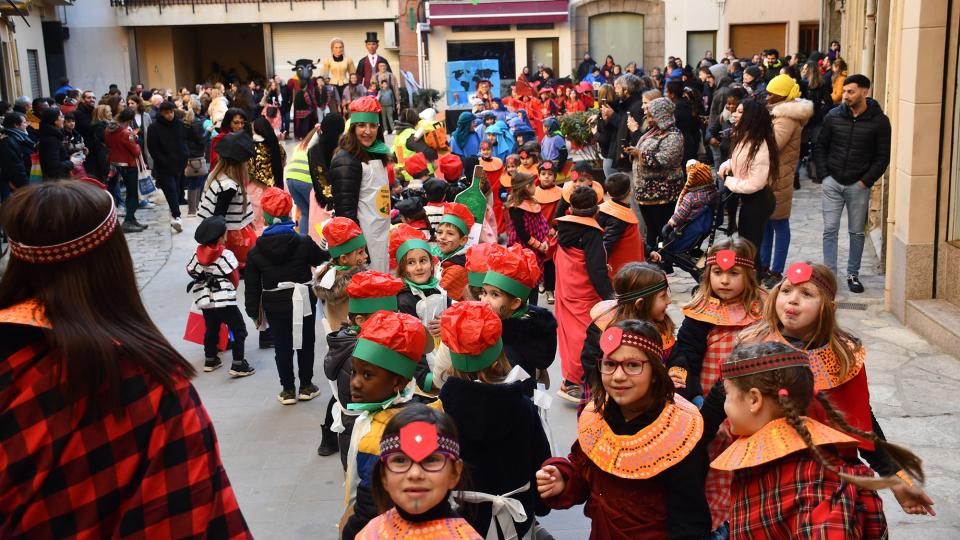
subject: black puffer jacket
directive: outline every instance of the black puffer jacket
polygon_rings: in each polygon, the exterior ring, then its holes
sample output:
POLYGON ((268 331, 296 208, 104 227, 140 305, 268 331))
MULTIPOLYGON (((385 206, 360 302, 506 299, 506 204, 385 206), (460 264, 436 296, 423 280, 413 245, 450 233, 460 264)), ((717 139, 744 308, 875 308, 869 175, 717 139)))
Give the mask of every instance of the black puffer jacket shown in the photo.
POLYGON ((34 143, 25 131, 20 131, 10 128, 0 130, 0 181, 8 183, 11 187, 16 188, 26 186, 29 181, 31 166, 31 155, 34 150, 34 143))
POLYGON ((169 122, 159 115, 157 119, 149 126, 147 135, 148 149, 153 161, 153 172, 160 175, 172 175, 177 176, 182 174, 185 168, 188 156, 186 138, 186 132, 187 128, 182 121, 175 119, 169 122))
POLYGON ((889 120, 875 100, 867 98, 867 110, 858 117, 854 117, 849 105, 843 104, 833 109, 825 116, 815 152, 816 170, 821 179, 830 176, 842 185, 851 185, 860 180, 869 188, 881 177, 889 164, 891 143, 891 126, 889 120))
POLYGON ((335 215, 339 217, 346 217, 358 222, 358 210, 360 187, 362 180, 362 164, 360 160, 342 148, 338 148, 334 154, 330 164, 330 168, 326 174, 326 180, 331 185, 335 215))
POLYGON ((607 120, 617 128, 610 142, 610 149, 607 157, 614 160, 613 166, 616 170, 629 173, 632 169, 632 163, 629 156, 621 155, 625 145, 634 145, 640 137, 641 130, 631 133, 627 127, 628 115, 641 124, 645 116, 643 109, 642 97, 639 92, 632 95, 617 107, 615 115, 607 120))
POLYGON ((557 345, 557 322, 553 314, 545 308, 530 305, 527 313, 520 318, 510 318, 503 321, 503 329, 502 338, 505 355, 512 366, 519 365, 531 376, 535 376, 537 369, 546 370, 555 360, 557 345))
MULTIPOLYGON (((330 258, 328 253, 320 249, 312 239, 293 232, 290 222, 273 225, 267 228, 248 254, 244 277, 246 286, 245 301, 246 313, 253 319, 258 318, 261 301, 265 312, 289 312, 292 308, 292 289, 273 292, 264 292, 265 289, 275 289, 280 282, 309 283, 312 278, 312 267, 320 265, 330 258)), ((316 305, 316 297, 311 288, 310 297, 312 305, 316 305)))
POLYGON ((68 178, 73 166, 65 144, 65 137, 62 131, 51 124, 41 124, 38 133, 38 142, 37 146, 41 168, 44 180, 54 180, 68 178))
POLYGON ((196 116, 192 124, 185 125, 186 133, 187 158, 201 158, 205 156, 206 151, 209 141, 208 132, 204 129, 203 124, 204 117, 196 116))

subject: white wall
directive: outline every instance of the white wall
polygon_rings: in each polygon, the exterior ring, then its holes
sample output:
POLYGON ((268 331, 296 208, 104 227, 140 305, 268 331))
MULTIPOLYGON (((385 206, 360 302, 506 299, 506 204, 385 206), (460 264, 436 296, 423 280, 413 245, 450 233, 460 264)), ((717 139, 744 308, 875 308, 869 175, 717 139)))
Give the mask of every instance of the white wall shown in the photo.
POLYGON ((118 25, 116 15, 119 8, 112 8, 108 0, 76 0, 74 6, 57 7, 62 23, 69 29, 70 37, 64 42, 67 72, 72 85, 79 88, 92 90, 98 95, 105 93, 110 84, 118 84, 124 92, 133 82, 127 29, 118 25))
POLYGON ((721 46, 726 40, 725 36, 720 36, 720 12, 716 0, 670 0, 665 2, 664 64, 669 56, 679 56, 687 63, 694 66, 702 58, 687 58, 687 31, 718 31, 716 48, 720 49, 720 55, 717 50, 713 50, 715 58, 719 58, 724 50, 721 46))
POLYGON ((16 30, 14 37, 16 41, 22 89, 22 94, 33 98, 47 96, 51 94, 48 81, 46 57, 41 25, 41 18, 35 14, 26 17, 29 22, 29 27, 18 16, 15 20, 16 30), (39 60, 40 82, 41 96, 32 96, 30 73, 27 50, 37 50, 39 60))

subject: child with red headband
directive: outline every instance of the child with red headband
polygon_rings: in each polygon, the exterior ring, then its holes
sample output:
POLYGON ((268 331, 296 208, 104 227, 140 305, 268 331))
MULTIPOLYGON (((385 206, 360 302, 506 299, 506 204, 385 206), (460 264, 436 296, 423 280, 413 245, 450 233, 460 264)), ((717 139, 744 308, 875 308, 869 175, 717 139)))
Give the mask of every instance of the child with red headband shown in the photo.
POLYGON ((554 217, 561 217, 570 213, 570 197, 574 190, 579 187, 589 187, 595 192, 598 205, 604 201, 604 186, 593 179, 592 170, 588 162, 584 161, 580 161, 575 164, 570 174, 570 181, 564 184, 561 194, 561 198, 557 204, 554 217))
MULTIPOLYGON (((544 161, 539 164, 538 173, 539 186, 537 185, 534 196, 535 201, 540 205, 540 211, 546 221, 552 228, 556 229, 557 206, 561 198, 562 189, 556 186, 556 165, 551 161, 544 161)), ((554 261, 548 258, 544 263, 543 270, 544 278, 542 286, 548 304, 553 304, 555 300, 556 271, 554 261)))
POLYGON ((662 362, 663 351, 658 328, 646 321, 624 320, 608 328, 601 337, 603 357, 598 364, 592 403, 585 408, 578 421, 578 436, 567 458, 550 458, 536 474, 537 487, 543 501, 549 508, 562 509, 585 503, 584 513, 591 518, 591 539, 632 538, 706 538, 710 531, 710 516, 703 489, 707 460, 703 442, 704 422, 695 406, 674 392, 672 383, 662 362))
MULTIPOLYGON (((510 218, 510 222, 507 229, 507 246, 517 244, 534 252, 542 275, 551 239, 555 234, 541 211, 542 207, 535 199, 536 188, 534 176, 518 171, 511 180, 511 191, 506 203, 510 218)), ((538 293, 534 291, 534 296, 530 300, 532 304, 537 304, 538 293)))

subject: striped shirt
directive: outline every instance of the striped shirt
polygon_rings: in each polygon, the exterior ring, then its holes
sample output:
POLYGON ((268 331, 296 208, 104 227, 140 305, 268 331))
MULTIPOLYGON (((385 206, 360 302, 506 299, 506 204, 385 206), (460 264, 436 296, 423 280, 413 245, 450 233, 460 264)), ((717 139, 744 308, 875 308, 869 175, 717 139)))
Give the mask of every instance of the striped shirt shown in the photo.
POLYGON ((198 309, 210 309, 236 305, 237 290, 230 278, 231 274, 238 268, 238 261, 230 250, 224 249, 220 256, 210 264, 204 265, 200 263, 195 252, 186 268, 187 272, 194 280, 190 286, 190 291, 194 296, 194 307, 198 309))
POLYGON ((253 222, 252 206, 249 201, 244 202, 244 195, 236 181, 226 176, 222 176, 212 182, 202 195, 197 215, 201 218, 213 217, 219 195, 226 191, 232 190, 236 191, 224 216, 228 230, 238 230, 253 222))

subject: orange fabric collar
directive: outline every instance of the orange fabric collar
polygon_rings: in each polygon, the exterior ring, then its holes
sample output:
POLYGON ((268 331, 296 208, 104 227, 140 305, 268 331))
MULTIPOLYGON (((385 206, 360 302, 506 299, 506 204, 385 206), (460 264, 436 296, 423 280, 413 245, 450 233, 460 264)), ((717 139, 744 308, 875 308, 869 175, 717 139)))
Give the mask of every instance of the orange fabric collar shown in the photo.
POLYGON ((555 186, 551 188, 545 189, 538 186, 534 196, 538 203, 543 204, 549 204, 560 200, 561 196, 561 189, 555 186))
MULTIPOLYGON (((569 181, 564 184, 562 194, 564 200, 568 202, 572 193, 574 189, 574 182, 569 181)), ((591 186, 597 195, 598 203, 604 200, 604 191, 602 185, 595 181, 593 181, 591 186)))
MULTIPOLYGON (((811 370, 814 376, 814 388, 815 392, 832 389, 840 386, 856 377, 863 369, 866 355, 866 351, 861 345, 857 348, 854 354, 855 365, 848 373, 840 375, 840 362, 836 354, 828 344, 821 347, 803 351, 808 357, 811 370)), ((789 346, 793 347, 782 334, 778 333, 770 335, 767 340, 778 341, 789 346)))
POLYGON ((586 226, 595 228, 603 232, 603 228, 597 223, 596 219, 571 215, 567 215, 556 219, 557 221, 561 221, 581 224, 586 226))
POLYGON ((540 204, 534 201, 526 200, 519 205, 518 208, 533 213, 540 213, 541 209, 540 204))
POLYGON ((45 308, 35 299, 30 299, 20 303, 0 310, 0 323, 15 324, 30 326, 49 329, 52 327, 45 314, 45 308))
POLYGON ((486 172, 495 172, 501 170, 503 166, 502 159, 494 157, 489 161, 481 159, 479 161, 481 168, 486 172))
MULTIPOLYGON (((761 318, 762 314, 762 302, 756 302, 748 309, 740 302, 723 303, 715 297, 711 297, 699 306, 682 310, 684 316, 698 321, 705 322, 718 326, 749 326, 761 318)), ((766 295, 761 292, 762 297, 766 295)))
MULTIPOLYGON (((779 418, 768 423, 757 432, 748 437, 741 437, 737 439, 711 463, 711 467, 718 470, 731 471, 753 467, 774 461, 793 453, 807 449, 807 445, 801 437, 787 422, 785 418, 779 418)), ((854 446, 858 444, 855 439, 807 417, 801 417, 811 435, 814 445, 819 446, 827 445, 854 446)))
POLYGON ((656 420, 633 435, 623 436, 614 433, 600 414, 596 412, 591 404, 584 409, 578 423, 578 441, 583 451, 598 468, 617 477, 627 479, 647 479, 653 477, 681 461, 694 449, 703 432, 703 420, 697 408, 679 395, 674 395, 674 403, 668 403, 656 420))
POLYGON ((617 203, 611 200, 607 200, 600 205, 599 210, 601 212, 614 217, 630 224, 638 224, 638 220, 631 208, 617 203))

